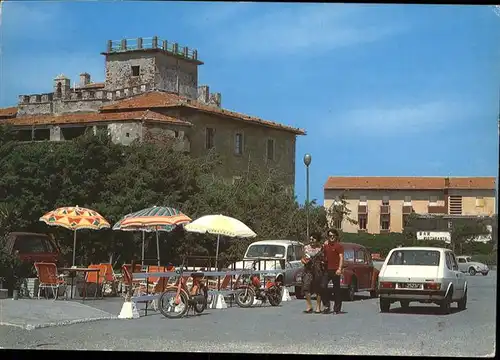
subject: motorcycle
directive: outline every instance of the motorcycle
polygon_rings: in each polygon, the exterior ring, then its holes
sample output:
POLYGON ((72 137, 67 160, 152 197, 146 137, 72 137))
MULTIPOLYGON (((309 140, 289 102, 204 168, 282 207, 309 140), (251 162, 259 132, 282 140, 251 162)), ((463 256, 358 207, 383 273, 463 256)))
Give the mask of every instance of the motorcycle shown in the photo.
MULTIPOLYGON (((279 282, 267 280, 263 285, 260 278, 260 274, 250 274, 248 275, 242 275, 239 280, 243 283, 237 289, 235 293, 235 302, 242 308, 247 308, 252 307, 255 300, 261 300, 263 304, 268 301, 271 306, 279 306, 282 300, 282 284, 279 282)), ((252 264, 252 269, 256 271, 256 265, 258 261, 254 261, 252 264)))

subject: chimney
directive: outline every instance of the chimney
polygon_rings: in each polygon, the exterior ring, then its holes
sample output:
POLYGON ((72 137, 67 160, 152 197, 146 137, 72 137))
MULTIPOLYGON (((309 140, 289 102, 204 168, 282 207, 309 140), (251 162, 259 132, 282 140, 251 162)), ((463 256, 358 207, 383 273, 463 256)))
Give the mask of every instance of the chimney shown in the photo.
POLYGON ((197 101, 207 104, 209 103, 209 86, 207 85, 202 85, 198 87, 197 101))
POLYGON ((80 76, 80 87, 83 87, 90 84, 90 74, 86 73, 82 73, 78 76, 80 76))
POLYGON ((209 101, 210 105, 212 105, 220 108, 221 106, 221 93, 213 93, 209 95, 209 101))

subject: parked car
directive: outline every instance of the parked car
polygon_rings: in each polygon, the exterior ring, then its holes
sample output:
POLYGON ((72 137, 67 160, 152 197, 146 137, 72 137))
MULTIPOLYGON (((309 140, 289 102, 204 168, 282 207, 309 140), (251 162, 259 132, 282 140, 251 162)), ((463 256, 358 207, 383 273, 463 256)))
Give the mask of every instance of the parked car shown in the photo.
POLYGON ((22 262, 34 263, 35 262, 49 262, 58 263, 60 255, 60 250, 55 239, 45 234, 25 232, 12 232, 7 235, 6 239, 5 250, 10 254, 16 254, 22 262))
POLYGON ((407 308, 411 302, 432 303, 439 305, 443 314, 451 311, 451 303, 457 302, 459 310, 465 310, 467 303, 467 282, 463 273, 459 269, 454 253, 449 249, 430 247, 402 247, 391 250, 384 263, 379 275, 380 312, 388 312, 392 303, 399 301, 402 308, 407 308))
MULTIPOLYGON (((377 285, 379 270, 374 266, 370 252, 362 245, 351 243, 342 243, 344 250, 344 270, 341 276, 341 288, 343 289, 345 297, 350 301, 353 301, 356 293, 364 291, 369 291, 371 297, 377 297, 377 285)), ((295 295, 299 299, 303 299, 302 290, 302 283, 303 267, 297 274, 296 280, 295 295)), ((331 282, 328 287, 332 287, 331 282)))
POLYGON ((264 240, 255 242, 249 245, 245 253, 243 260, 235 263, 234 269, 250 269, 253 263, 256 259, 260 259, 256 266, 256 270, 275 270, 280 269, 284 271, 278 274, 275 279, 280 282, 286 287, 295 286, 296 272, 303 268, 303 264, 300 261, 303 255, 303 244, 297 241, 289 240, 264 240))
POLYGON ((473 261, 470 256, 457 256, 456 258, 458 263, 458 267, 461 272, 468 273, 472 276, 474 276, 478 273, 480 273, 485 276, 488 274, 489 270, 488 266, 482 263, 473 261))

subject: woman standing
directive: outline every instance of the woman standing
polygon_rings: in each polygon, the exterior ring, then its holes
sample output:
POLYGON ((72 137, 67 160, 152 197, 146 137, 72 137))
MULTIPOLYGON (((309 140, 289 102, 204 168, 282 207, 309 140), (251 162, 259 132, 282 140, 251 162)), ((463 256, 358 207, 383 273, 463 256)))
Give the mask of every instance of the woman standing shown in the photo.
POLYGON ((303 290, 306 300, 307 308, 303 313, 312 313, 313 311, 311 299, 311 294, 316 293, 316 308, 315 313, 321 313, 321 288, 320 286, 323 273, 322 264, 322 247, 319 233, 315 233, 310 236, 310 240, 311 242, 304 247, 304 256, 301 261, 304 265, 303 286, 303 290))

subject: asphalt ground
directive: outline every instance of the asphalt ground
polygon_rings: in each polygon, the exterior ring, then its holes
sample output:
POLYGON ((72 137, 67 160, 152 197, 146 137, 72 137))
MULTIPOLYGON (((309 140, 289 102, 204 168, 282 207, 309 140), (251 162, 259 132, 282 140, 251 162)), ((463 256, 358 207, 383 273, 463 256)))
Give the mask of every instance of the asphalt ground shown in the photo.
MULTIPOLYGON (((494 356, 496 347, 496 289, 497 271, 491 271, 489 275, 466 276, 469 283, 468 305, 466 310, 459 312, 455 307, 450 315, 439 315, 437 305, 421 305, 415 302, 406 312, 394 304, 390 313, 384 314, 379 313, 378 299, 370 299, 367 295, 359 297, 356 301, 343 303, 344 314, 334 315, 302 314, 306 302, 299 300, 286 301, 279 307, 265 306, 247 309, 235 307, 222 310, 208 310, 201 315, 172 320, 154 312, 135 320, 107 320, 30 330, 9 326, 0 326, 0 346, 5 348, 28 349, 73 349, 147 351, 182 351, 276 353, 427 356, 456 356, 463 357, 494 356)), ((85 302, 108 312, 118 313, 120 309, 120 299, 113 302, 85 302)))

